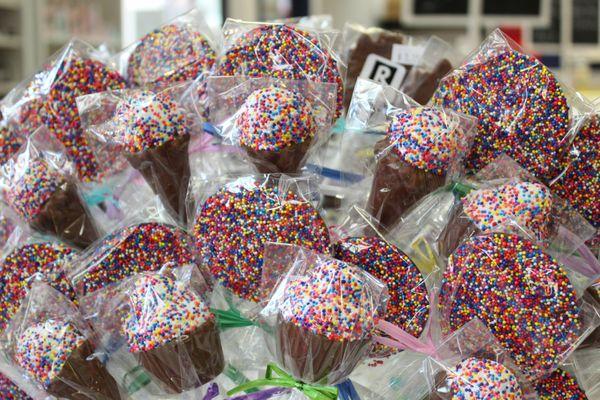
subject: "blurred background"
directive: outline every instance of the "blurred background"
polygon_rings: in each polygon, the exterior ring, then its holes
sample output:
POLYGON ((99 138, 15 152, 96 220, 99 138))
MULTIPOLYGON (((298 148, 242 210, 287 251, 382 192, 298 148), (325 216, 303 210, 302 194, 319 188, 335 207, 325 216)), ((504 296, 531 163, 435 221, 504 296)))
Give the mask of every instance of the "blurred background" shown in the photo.
POLYGON ((437 35, 452 44, 461 57, 473 50, 491 29, 500 27, 529 52, 538 57, 558 74, 561 79, 593 99, 600 95, 600 0, 364 0, 0 0, 0 97, 74 36, 97 46, 101 45, 110 50, 119 50, 170 19, 194 7, 202 11, 210 25, 217 29, 227 17, 251 20, 267 20, 313 14, 330 14, 333 18, 333 27, 342 29, 346 21, 356 22, 366 26, 379 26, 414 35, 437 35))

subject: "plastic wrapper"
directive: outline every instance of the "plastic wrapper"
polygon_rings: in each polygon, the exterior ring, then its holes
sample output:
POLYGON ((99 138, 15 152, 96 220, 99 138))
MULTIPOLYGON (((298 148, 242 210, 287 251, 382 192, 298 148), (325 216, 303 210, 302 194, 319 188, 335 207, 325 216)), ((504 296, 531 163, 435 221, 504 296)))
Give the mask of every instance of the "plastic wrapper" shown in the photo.
POLYGON ((101 60, 96 49, 81 41, 75 40, 69 43, 47 61, 42 70, 20 84, 7 95, 2 104, 2 112, 6 117, 17 122, 28 135, 41 125, 45 125, 52 134, 62 142, 66 149, 67 155, 74 164, 77 176, 83 181, 94 181, 102 178, 105 172, 98 163, 97 156, 89 146, 83 134, 75 98, 87 94, 124 88, 125 82, 119 73, 108 66, 101 60))
POLYGON ((211 111, 211 119, 225 143, 239 146, 260 173, 297 173, 304 165, 310 154, 315 152, 328 138, 335 114, 336 88, 335 84, 315 82, 307 80, 292 81, 270 78, 224 77, 214 77, 209 80, 209 107, 211 111))
POLYGON ((576 387, 585 390, 588 399, 596 399, 600 394, 600 382, 598 379, 600 376, 600 351, 597 347, 583 350, 577 350, 569 360, 572 371, 570 377, 575 380, 576 387))
POLYGON ((326 14, 318 14, 316 15, 311 15, 278 19, 273 20, 268 22, 275 23, 280 23, 288 25, 292 25, 303 29, 314 30, 333 30, 333 19, 332 15, 326 14))
POLYGON ((96 354, 97 344, 95 335, 79 313, 76 307, 63 295, 42 281, 34 284, 21 307, 7 327, 2 337, 2 346, 12 363, 16 367, 31 381, 51 395, 61 398, 76 400, 82 398, 118 400, 122 399, 119 387, 96 354))
MULTIPOLYGON (((192 264, 180 267, 176 265, 166 266, 159 271, 139 273, 112 285, 91 293, 81 299, 81 309, 99 334, 111 360, 110 368, 125 370, 139 365, 151 376, 160 393, 180 393, 194 389, 210 381, 220 374, 224 367, 223 353, 214 314, 208 308, 209 286, 197 267, 192 264)), ((156 389, 153 385, 148 385, 143 389, 154 395, 156 389)), ((128 374, 117 373, 125 380, 128 374)))
POLYGON ((0 113, 0 165, 1 165, 8 161, 20 148, 25 141, 25 136, 20 132, 16 123, 7 119, 3 119, 0 113))
POLYGON ((298 246, 283 244, 269 244, 265 251, 265 267, 262 286, 264 291, 271 293, 267 304, 260 314, 260 319, 269 326, 272 333, 268 336, 275 342, 274 347, 279 366, 297 379, 308 383, 335 384, 345 380, 356 366, 372 350, 372 338, 380 313, 384 311, 387 300, 387 290, 385 285, 360 268, 298 246))
POLYGON ((52 137, 46 128, 40 127, 27 141, 16 154, 0 168, 0 188, 5 203, 9 205, 17 216, 33 229, 44 234, 52 235, 76 247, 85 248, 99 237, 99 232, 81 195, 76 179, 74 166, 65 156, 63 146, 52 137))
POLYGON ((191 231, 200 254, 201 261, 210 271, 215 281, 240 298, 258 303, 261 298, 259 291, 262 276, 263 254, 265 244, 269 242, 279 242, 299 245, 323 253, 331 253, 331 244, 328 230, 325 223, 312 203, 319 195, 317 183, 312 176, 295 177, 272 175, 249 175, 238 177, 225 177, 211 181, 199 181, 192 184, 190 192, 196 196, 190 206, 195 210, 195 216, 191 231))
POLYGON ((439 188, 461 171, 462 158, 469 150, 476 122, 474 118, 445 109, 419 105, 403 93, 370 81, 359 79, 347 117, 347 125, 348 129, 371 130, 385 132, 385 137, 376 144, 374 149, 377 161, 368 206, 368 210, 385 226, 392 227, 406 211, 425 195, 439 188))
POLYGON ((174 211, 182 222, 186 222, 185 205, 185 196, 190 178, 189 147, 191 135, 202 133, 202 119, 189 106, 193 97, 194 86, 187 83, 179 83, 155 91, 135 89, 98 93, 78 98, 78 106, 88 135, 92 137, 94 142, 105 147, 112 147, 113 151, 123 155, 134 169, 141 173, 150 187, 163 201, 165 205, 174 211))
POLYGON ((499 30, 495 30, 459 67, 443 79, 432 100, 432 104, 454 109, 478 118, 478 132, 465 164, 469 170, 478 171, 502 153, 507 154, 530 172, 543 179, 553 178, 559 169, 559 157, 562 147, 567 143, 570 110, 566 93, 554 76, 543 64, 533 57, 526 54, 499 30))
POLYGON ((569 256, 595 233, 595 229, 561 198, 552 194, 550 189, 508 156, 501 155, 476 174, 458 182, 451 187, 457 199, 438 241, 439 255, 445 259, 463 242, 469 237, 492 232, 503 232, 514 233, 527 238, 560 257, 569 256))
POLYGON ((535 388, 538 400, 552 400, 557 398, 576 399, 581 399, 585 400, 590 399, 595 399, 592 387, 586 397, 586 392, 583 387, 579 384, 577 376, 572 372, 570 372, 562 366, 549 375, 536 383, 535 388))
POLYGON ((292 80, 307 80, 337 84, 336 109, 335 119, 341 115, 343 108, 343 79, 345 67, 334 50, 333 44, 337 35, 336 31, 301 28, 297 27, 292 24, 248 22, 231 19, 227 19, 224 24, 223 31, 224 38, 222 52, 216 63, 214 75, 221 76, 242 75, 252 77, 258 77, 269 76, 274 78, 292 80))
POLYGON ((547 253, 532 241, 514 234, 494 232, 471 237, 458 247, 450 257, 440 285, 439 306, 440 323, 443 335, 451 333, 473 318, 480 318, 508 352, 525 377, 533 381, 551 373, 599 324, 597 303, 587 295, 579 296, 582 291, 579 282, 569 279, 570 274, 559 261, 547 253))

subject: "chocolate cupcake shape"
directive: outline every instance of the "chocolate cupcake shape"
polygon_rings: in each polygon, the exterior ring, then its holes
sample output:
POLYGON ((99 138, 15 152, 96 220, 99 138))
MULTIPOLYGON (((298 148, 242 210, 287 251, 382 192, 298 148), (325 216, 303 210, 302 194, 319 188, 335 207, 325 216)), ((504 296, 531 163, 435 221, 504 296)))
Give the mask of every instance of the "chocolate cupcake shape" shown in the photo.
POLYGON ((377 165, 369 199, 369 208, 372 214, 377 217, 383 226, 392 226, 398 221, 399 217, 424 196, 440 187, 444 184, 446 175, 454 160, 467 150, 468 145, 467 136, 460 124, 458 115, 445 112, 441 109, 429 107, 414 107, 407 110, 400 110, 391 115, 385 138, 376 144, 375 153, 380 154, 377 165))
POLYGON ((296 173, 301 167, 306 158, 308 150, 315 139, 317 127, 312 115, 313 111, 311 104, 300 94, 289 90, 272 86, 254 91, 248 96, 237 115, 235 123, 239 136, 239 143, 253 161, 259 172, 264 173, 296 173))
POLYGON ((281 366, 301 381, 314 382, 338 383, 349 375, 356 366, 370 351, 371 336, 375 328, 378 304, 374 304, 367 287, 366 277, 355 267, 337 260, 329 259, 315 266, 307 275, 295 277, 286 282, 278 312, 275 336, 277 357, 281 366))
POLYGON ((104 367, 93 354, 94 348, 91 342, 83 336, 74 325, 66 321, 47 320, 29 327, 23 331, 17 340, 15 358, 20 367, 24 369, 30 377, 41 384, 48 393, 58 397, 73 400, 82 400, 90 398, 90 394, 94 398, 110 400, 121 400, 117 384, 104 367))
POLYGON ((527 377, 536 378, 554 370, 563 356, 576 342, 582 328, 582 318, 575 291, 567 275, 559 263, 533 243, 516 235, 501 233, 491 233, 468 238, 450 257, 443 278, 439 298, 439 307, 442 331, 447 334, 457 330, 473 318, 478 318, 485 323, 503 347, 508 350, 516 364, 527 377))
POLYGON ((175 212, 183 223, 187 221, 184 201, 188 186, 190 175, 188 148, 190 139, 190 135, 184 110, 180 107, 170 95, 164 92, 156 93, 140 90, 136 90, 127 95, 126 99, 118 105, 114 117, 114 121, 125 151, 126 157, 131 165, 143 175, 146 181, 166 206, 175 212))
MULTIPOLYGON (((335 257, 340 260, 357 266, 377 278, 387 286, 389 298, 387 304, 386 309, 381 318, 400 327, 415 338, 420 336, 427 322, 429 314, 429 303, 427 289, 422 274, 409 257, 395 246, 377 237, 348 237, 337 242, 334 247, 335 257)), ((377 343, 375 347, 375 355, 386 355, 395 350, 377 343)))
POLYGON ((247 300, 259 301, 258 291, 262 276, 263 254, 265 244, 269 242, 296 244, 325 254, 330 251, 330 242, 329 233, 325 223, 315 208, 308 202, 290 190, 283 190, 275 185, 264 185, 256 177, 239 179, 224 186, 206 200, 196 217, 193 233, 202 258, 217 281, 237 295, 247 300))
POLYGON ((547 239, 550 234, 550 217, 552 209, 552 196, 549 189, 542 184, 529 182, 516 182, 501 185, 497 187, 472 190, 461 201, 460 205, 454 210, 448 223, 442 232, 438 241, 440 254, 443 258, 447 257, 468 237, 484 233, 488 233, 499 230, 519 233, 530 232, 535 239, 541 241, 547 239))
POLYGON ((98 231, 74 181, 55 169, 44 158, 38 157, 30 160, 27 166, 10 178, 4 193, 5 200, 18 215, 28 222, 32 228, 42 233, 53 235, 78 248, 85 248, 98 238, 98 231))
POLYGON ((141 364, 173 392, 179 393, 199 386, 211 380, 221 373, 224 366, 224 362, 220 339, 214 316, 203 301, 196 293, 165 275, 143 274, 136 278, 128 295, 131 311, 124 319, 123 326, 130 352, 134 353, 141 364))
POLYGON ((448 375, 450 382, 451 400, 485 400, 490 399, 519 400, 523 399, 522 392, 515 376, 508 368, 497 362, 490 360, 471 357, 466 359, 456 366, 448 375))

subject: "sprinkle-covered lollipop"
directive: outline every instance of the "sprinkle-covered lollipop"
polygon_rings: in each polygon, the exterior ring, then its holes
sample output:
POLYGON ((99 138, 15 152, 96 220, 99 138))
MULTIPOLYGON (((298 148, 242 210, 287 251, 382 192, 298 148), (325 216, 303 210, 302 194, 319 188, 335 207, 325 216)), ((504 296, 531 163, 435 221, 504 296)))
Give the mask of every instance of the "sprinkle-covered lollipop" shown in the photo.
POLYGON ((221 373, 224 365, 222 350, 218 331, 215 324, 214 316, 200 297, 193 291, 165 275, 151 274, 146 273, 136 277, 127 295, 131 311, 125 318, 123 325, 130 352, 134 353, 144 367, 159 379, 171 390, 178 393, 206 383, 221 373), (183 366, 188 356, 191 361, 197 377, 190 378, 190 372, 183 366))
POLYGON ((250 94, 237 115, 235 123, 239 136, 239 143, 253 160, 259 171, 263 173, 273 172, 294 173, 300 168, 315 137, 317 127, 312 115, 313 111, 311 104, 300 94, 286 89, 274 87, 270 87, 257 90, 250 94))
MULTIPOLYGON (((420 337, 429 316, 429 304, 427 291, 422 274, 410 258, 395 246, 377 237, 348 237, 335 244, 335 258, 353 264, 364 270, 387 285, 389 297, 385 314, 381 315, 383 319, 400 327, 413 336, 420 337)), ((376 348, 376 354, 387 354, 391 348, 378 344, 376 348)))
POLYGON ((291 26, 280 24, 265 24, 246 32, 237 38, 218 60, 215 75, 231 76, 240 75, 252 77, 269 77, 291 80, 309 80, 337 84, 337 118, 343 109, 343 84, 336 60, 329 51, 320 44, 318 39, 310 33, 291 26))
POLYGON ((279 188, 262 184, 256 178, 241 178, 224 186, 204 202, 196 218, 194 228, 196 243, 205 262, 214 277, 224 286, 243 299, 259 301, 258 291, 262 275, 263 254, 264 246, 267 242, 275 242, 295 244, 328 254, 330 246, 329 234, 325 223, 315 208, 292 191, 281 192, 279 188))
POLYGON ((549 235, 552 206, 552 196, 549 189, 542 184, 529 182, 516 182, 501 185, 497 187, 473 190, 467 194, 457 206, 440 237, 439 244, 441 257, 447 258, 468 236, 496 231, 523 233, 527 232, 537 241, 544 241, 549 235))
POLYGON ((0 398, 7 400, 33 400, 25 393, 13 382, 7 377, 0 372, 0 398))
POLYGON ((76 400, 81 399, 82 394, 89 392, 95 395, 99 395, 109 400, 120 400, 120 396, 117 384, 97 358, 93 356, 94 348, 89 340, 73 325, 69 322, 50 319, 31 326, 25 329, 17 339, 15 358, 20 367, 24 369, 30 377, 41 384, 48 393, 61 398, 76 400))
POLYGON ((562 357, 577 342, 582 324, 579 307, 576 302, 577 297, 569 278, 559 263, 530 241, 513 234, 491 233, 470 238, 456 250, 448 260, 448 266, 444 274, 439 299, 439 306, 442 329, 445 333, 453 332, 475 317, 484 322, 498 340, 510 353, 517 365, 525 375, 534 378, 544 375, 556 368, 562 357))
POLYGON ((451 112, 446 112, 442 109, 418 106, 405 110, 400 110, 388 117, 389 123, 385 139, 377 143, 375 149, 378 160, 369 201, 369 208, 384 226, 392 226, 402 214, 424 196, 443 185, 447 173, 456 159, 461 157, 468 149, 469 141, 469 133, 465 124, 469 120, 451 112))
POLYGON ((476 117, 479 121, 477 134, 471 151, 466 160, 466 166, 475 171, 480 170, 495 159, 500 153, 505 153, 539 178, 553 178, 558 169, 559 148, 568 130, 569 110, 566 99, 559 84, 551 72, 541 63, 531 56, 523 54, 506 46, 506 48, 489 54, 481 54, 443 79, 433 98, 433 103, 445 107, 476 117))
POLYGON ((142 174, 155 193, 160 196, 163 202, 179 215, 181 219, 185 222, 185 207, 183 203, 189 180, 190 172, 188 150, 190 138, 185 112, 177 102, 166 92, 154 93, 147 91, 135 90, 126 94, 126 99, 118 104, 114 118, 118 139, 124 147, 126 157, 131 165, 142 174))
POLYGON ((0 166, 10 159, 20 148, 24 141, 24 138, 20 135, 15 127, 7 121, 0 118, 0 166))
POLYGON ((486 400, 490 399, 517 400, 522 400, 522 392, 516 378, 511 371, 501 364, 491 360, 481 359, 471 357, 463 361, 453 370, 449 374, 451 381, 451 389, 452 395, 451 400, 486 400))
POLYGON ((567 372, 561 369, 558 369, 547 377, 539 381, 536 386, 536 390, 540 400, 557 400, 561 399, 570 400, 588 400, 588 398, 579 385, 576 379, 567 372))

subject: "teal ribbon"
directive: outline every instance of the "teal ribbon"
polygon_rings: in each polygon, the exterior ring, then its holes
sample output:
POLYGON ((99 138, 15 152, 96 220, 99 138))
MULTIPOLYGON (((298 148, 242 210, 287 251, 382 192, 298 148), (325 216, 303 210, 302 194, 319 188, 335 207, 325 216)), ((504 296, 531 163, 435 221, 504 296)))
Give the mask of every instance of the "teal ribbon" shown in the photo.
POLYGON ((142 366, 137 366, 126 373, 123 378, 123 385, 127 391, 130 395, 138 391, 143 387, 147 385, 151 382, 151 378, 145 371, 142 366), (127 383, 127 382, 131 376, 132 378, 131 383, 127 383))
MULTIPOLYGON (((227 364, 224 369, 223 373, 233 382, 238 385, 246 384, 251 381, 247 377, 243 375, 243 373, 233 366, 229 364, 227 364)), ((248 393, 253 393, 258 391, 258 389, 249 389, 245 391, 248 393)))
POLYGON ((258 326, 255 322, 243 316, 240 311, 235 308, 231 307, 227 310, 211 309, 211 312, 215 315, 217 324, 220 330, 223 331, 234 328, 246 327, 251 326, 258 326))
POLYGON ((298 380, 273 363, 268 363, 265 378, 251 381, 238 386, 227 393, 229 396, 241 392, 256 389, 267 386, 276 387, 284 387, 296 389, 312 400, 336 400, 338 397, 338 388, 333 386, 324 386, 306 383, 298 380))

